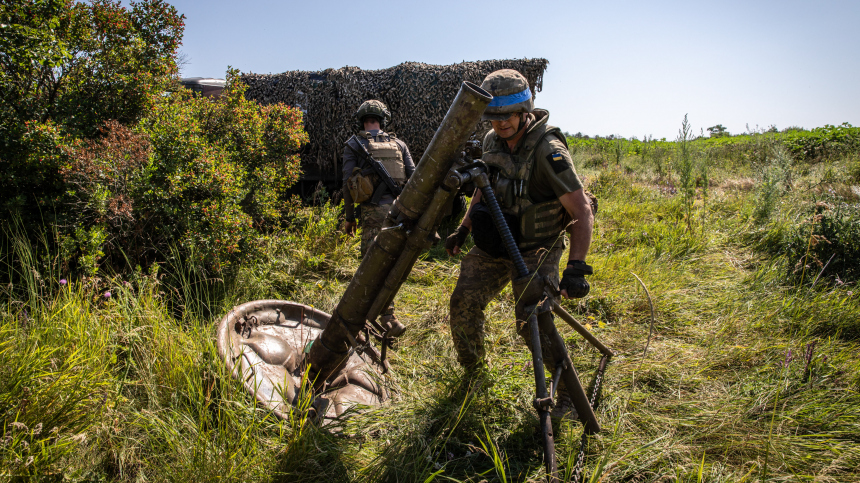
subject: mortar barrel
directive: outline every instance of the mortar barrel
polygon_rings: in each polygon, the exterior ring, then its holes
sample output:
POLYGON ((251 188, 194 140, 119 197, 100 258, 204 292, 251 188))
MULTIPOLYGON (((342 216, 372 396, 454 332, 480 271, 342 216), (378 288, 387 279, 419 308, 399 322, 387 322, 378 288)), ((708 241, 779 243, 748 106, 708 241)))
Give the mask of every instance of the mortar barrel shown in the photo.
POLYGON ((490 94, 476 85, 469 82, 464 82, 457 96, 420 160, 415 170, 394 205, 394 211, 410 219, 418 219, 428 205, 436 189, 441 183, 480 119, 483 112, 492 98, 490 94))
POLYGON ((481 88, 469 82, 464 82, 415 170, 395 203, 386 221, 387 230, 381 230, 371 245, 333 313, 330 322, 311 347, 307 360, 311 365, 311 376, 317 378, 318 386, 337 372, 348 356, 350 337, 355 337, 364 325, 371 307, 406 244, 406 225, 410 225, 426 211, 433 197, 480 119, 492 96, 481 88))
POLYGON ((440 186, 427 209, 409 235, 404 249, 384 283, 367 315, 367 320, 375 320, 384 309, 388 307, 391 302, 412 269, 420 253, 429 246, 429 238, 433 236, 439 224, 443 210, 449 201, 457 194, 457 190, 447 190, 440 186))

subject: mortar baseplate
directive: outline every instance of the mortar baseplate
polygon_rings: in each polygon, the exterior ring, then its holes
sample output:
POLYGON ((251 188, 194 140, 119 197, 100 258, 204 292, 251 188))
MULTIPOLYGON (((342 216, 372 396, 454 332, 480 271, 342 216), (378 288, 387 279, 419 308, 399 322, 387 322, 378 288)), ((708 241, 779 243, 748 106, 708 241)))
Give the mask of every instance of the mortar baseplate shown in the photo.
MULTIPOLYGON (((242 381, 245 388, 261 403, 280 417, 288 420, 291 408, 302 403, 301 390, 305 351, 329 323, 330 315, 307 305, 281 300, 260 300, 246 303, 233 308, 222 320, 217 330, 217 342, 219 354, 234 377, 242 381)), ((347 411, 380 405, 389 399, 381 365, 366 353, 353 352, 340 372, 326 382, 324 390, 315 394, 311 406, 323 425, 341 419, 347 411)))

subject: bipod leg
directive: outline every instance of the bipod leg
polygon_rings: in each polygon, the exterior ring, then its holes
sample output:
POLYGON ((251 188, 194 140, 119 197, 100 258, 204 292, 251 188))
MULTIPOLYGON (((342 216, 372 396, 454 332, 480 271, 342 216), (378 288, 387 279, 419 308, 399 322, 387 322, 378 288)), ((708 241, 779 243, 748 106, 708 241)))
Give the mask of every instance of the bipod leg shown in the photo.
MULTIPOLYGON (((583 430, 579 451, 575 460, 574 468, 571 479, 571 483, 581 483, 582 475, 585 454, 589 433, 583 430)), ((597 398, 599 394, 605 370, 610 357, 609 355, 604 355, 601 359, 594 382, 590 401, 590 405, 593 410, 597 408, 597 398)))
POLYGON ((539 326, 536 315, 532 314, 528 319, 528 323, 531 336, 531 348, 536 390, 536 397, 533 404, 538 413, 540 422, 544 445, 544 458, 548 481, 552 483, 559 482, 555 453, 553 432, 549 409, 552 405, 552 398, 548 395, 541 347, 539 326))
POLYGON ((592 434, 600 431, 600 426, 592 407, 589 403, 589 399, 574 367, 566 348, 565 342, 559 333, 551 317, 544 317, 540 319, 539 328, 549 339, 552 353, 556 367, 562 367, 561 378, 564 383, 574 405, 587 433, 592 434))
POLYGON ((615 354, 584 327, 555 300, 551 298, 552 308, 553 312, 566 322, 584 338, 596 348, 605 356, 611 357, 615 354))

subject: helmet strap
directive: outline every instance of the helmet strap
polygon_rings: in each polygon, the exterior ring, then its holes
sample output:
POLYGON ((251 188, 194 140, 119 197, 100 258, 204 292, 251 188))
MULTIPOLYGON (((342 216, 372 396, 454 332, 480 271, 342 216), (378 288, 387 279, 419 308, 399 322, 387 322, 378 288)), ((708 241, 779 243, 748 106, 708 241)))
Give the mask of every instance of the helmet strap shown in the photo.
POLYGON ((501 138, 502 140, 507 141, 516 137, 519 136, 522 131, 524 131, 528 124, 528 117, 522 115, 527 113, 519 112, 520 120, 518 128, 516 132, 510 136, 501 138))

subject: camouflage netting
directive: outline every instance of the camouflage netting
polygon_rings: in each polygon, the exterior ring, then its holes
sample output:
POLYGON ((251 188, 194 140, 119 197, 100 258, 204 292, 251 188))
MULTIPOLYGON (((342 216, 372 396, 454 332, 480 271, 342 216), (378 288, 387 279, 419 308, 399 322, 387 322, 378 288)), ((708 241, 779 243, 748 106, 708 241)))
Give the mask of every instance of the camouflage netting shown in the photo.
POLYGON ((299 107, 305 112, 305 128, 311 140, 302 150, 302 162, 307 178, 338 179, 344 141, 358 129, 353 115, 361 103, 369 99, 379 99, 387 105, 392 115, 392 123, 386 130, 393 132, 408 145, 416 164, 429 143, 464 80, 480 85, 485 76, 493 71, 506 68, 517 70, 527 78, 533 93, 542 89, 543 74, 548 64, 547 59, 501 60, 466 62, 450 65, 435 65, 413 62, 406 62, 390 68, 378 70, 362 70, 356 67, 345 67, 317 72, 295 71, 269 75, 245 74, 241 78, 249 85, 246 96, 263 104, 280 102, 299 107))

